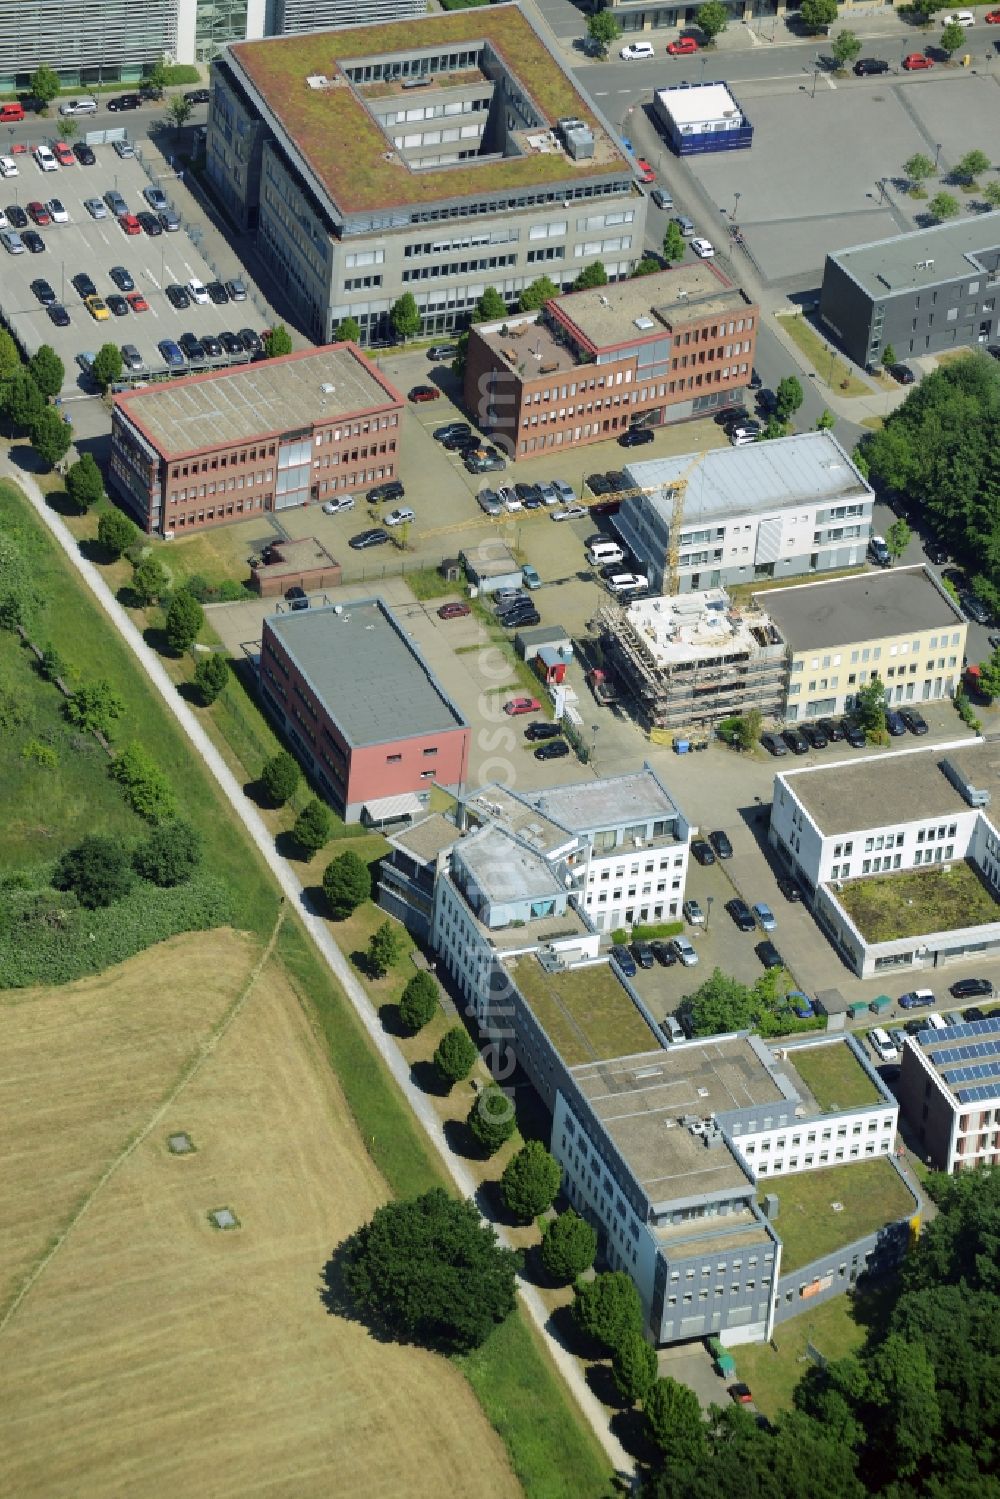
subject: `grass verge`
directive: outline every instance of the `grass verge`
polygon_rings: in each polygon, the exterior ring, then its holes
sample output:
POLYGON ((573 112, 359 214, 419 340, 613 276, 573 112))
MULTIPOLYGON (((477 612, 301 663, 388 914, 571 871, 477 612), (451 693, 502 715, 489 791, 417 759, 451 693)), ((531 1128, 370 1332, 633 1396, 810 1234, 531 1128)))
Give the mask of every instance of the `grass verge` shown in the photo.
POLYGON ((870 387, 853 373, 852 367, 834 350, 802 314, 780 318, 780 326, 791 338, 813 366, 820 379, 847 398, 872 394, 870 387))

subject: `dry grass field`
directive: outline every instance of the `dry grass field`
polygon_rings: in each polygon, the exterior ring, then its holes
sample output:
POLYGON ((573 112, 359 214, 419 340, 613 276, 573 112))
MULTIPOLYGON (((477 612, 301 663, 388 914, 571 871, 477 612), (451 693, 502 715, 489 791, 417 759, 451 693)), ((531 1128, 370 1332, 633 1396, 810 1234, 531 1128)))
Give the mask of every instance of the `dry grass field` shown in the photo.
MULTIPOLYGON (((517 1495, 520 1491, 502 1447, 464 1379, 450 1364, 422 1351, 375 1343, 362 1327, 327 1315, 321 1301, 321 1270, 332 1247, 378 1204, 385 1190, 347 1111, 342 1094, 280 966, 269 962, 233 1020, 149 1133, 104 1183, 0 1333, 0 1491, 26 1499, 96 1499, 141 1492, 190 1499, 254 1494, 299 1499, 362 1491, 369 1495, 517 1495), (225 1204, 238 1215, 240 1229, 225 1234, 209 1225, 207 1213, 225 1204), (179 1159, 165 1149, 168 1133, 188 1131, 197 1153, 179 1159)), ((258 948, 234 935, 218 933, 177 938, 108 975, 49 992, 23 992, 0 1010, 4 1140, 16 1142, 14 1168, 0 1177, 5 1300, 124 1146, 156 1111, 246 984, 258 948)))

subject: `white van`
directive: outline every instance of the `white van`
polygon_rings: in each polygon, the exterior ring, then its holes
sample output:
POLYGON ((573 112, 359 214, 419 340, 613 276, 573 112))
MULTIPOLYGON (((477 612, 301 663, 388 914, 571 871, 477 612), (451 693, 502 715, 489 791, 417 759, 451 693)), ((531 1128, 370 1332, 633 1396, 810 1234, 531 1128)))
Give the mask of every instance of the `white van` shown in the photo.
POLYGON ((589 548, 586 555, 588 563, 592 566, 623 563, 625 558, 624 551, 618 543, 609 540, 596 543, 589 548))
POLYGON ((875 1028, 869 1034, 869 1040, 873 1049, 878 1057, 882 1062, 891 1062, 897 1060, 899 1055, 898 1049, 886 1031, 881 1028, 875 1028))
POLYGON ((926 1027, 935 1031, 943 1031, 949 1029, 941 1014, 935 1012, 930 1014, 927 1018, 926 1027))
POLYGON ((96 114, 98 106, 96 99, 89 97, 83 97, 63 101, 59 107, 59 114, 64 117, 96 114))

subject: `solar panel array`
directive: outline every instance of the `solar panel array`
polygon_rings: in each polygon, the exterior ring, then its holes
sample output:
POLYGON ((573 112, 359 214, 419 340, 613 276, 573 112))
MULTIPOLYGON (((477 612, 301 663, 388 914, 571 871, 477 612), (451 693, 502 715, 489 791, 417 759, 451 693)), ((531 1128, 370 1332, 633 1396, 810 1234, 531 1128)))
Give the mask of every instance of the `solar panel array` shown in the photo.
POLYGON ((956 1099, 963 1104, 996 1100, 1000 1087, 996 1084, 986 1086, 978 1086, 970 1088, 963 1088, 956 1090, 956 1099))
POLYGON ((955 1089, 956 1099, 963 1104, 997 1100, 1000 1095, 1000 1013, 981 1021, 968 1022, 949 1027, 947 1031, 923 1030, 915 1037, 948 1085, 989 1078, 993 1081, 955 1089))

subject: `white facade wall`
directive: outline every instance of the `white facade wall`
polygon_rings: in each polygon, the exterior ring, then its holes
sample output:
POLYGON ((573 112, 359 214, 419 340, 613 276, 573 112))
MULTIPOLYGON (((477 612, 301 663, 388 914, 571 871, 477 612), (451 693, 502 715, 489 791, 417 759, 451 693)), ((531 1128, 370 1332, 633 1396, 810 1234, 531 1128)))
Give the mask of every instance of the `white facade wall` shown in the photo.
POLYGON ((431 930, 431 945, 474 1010, 477 1020, 481 1024, 485 1022, 489 1003, 489 983, 494 954, 463 898, 454 888, 448 875, 440 871, 435 887, 434 908, 431 930))
POLYGON ((684 897, 688 860, 688 844, 675 844, 657 848, 619 847, 606 854, 598 854, 591 849, 581 896, 582 905, 598 931, 607 932, 629 925, 666 921, 679 918, 684 897))
POLYGON ((801 1120, 779 1128, 731 1134, 732 1143, 746 1166, 754 1173, 758 1180, 816 1169, 864 1158, 892 1154, 898 1120, 898 1107, 886 1105, 801 1120))

